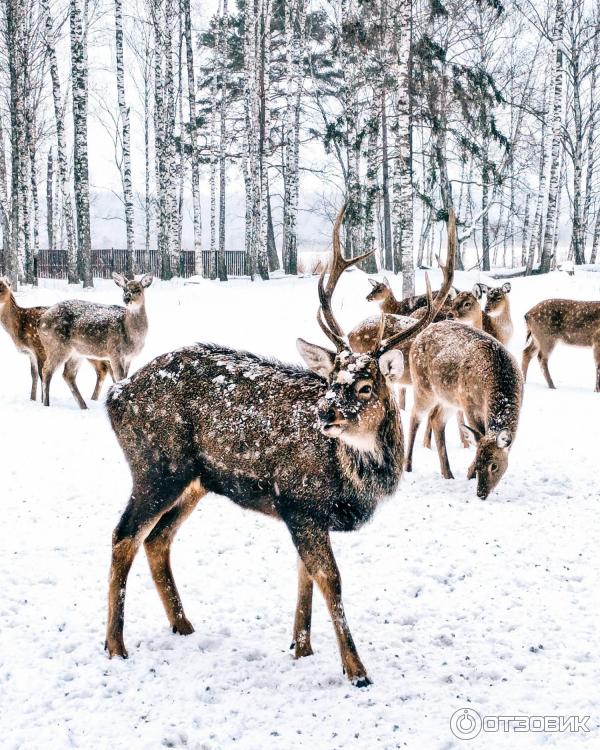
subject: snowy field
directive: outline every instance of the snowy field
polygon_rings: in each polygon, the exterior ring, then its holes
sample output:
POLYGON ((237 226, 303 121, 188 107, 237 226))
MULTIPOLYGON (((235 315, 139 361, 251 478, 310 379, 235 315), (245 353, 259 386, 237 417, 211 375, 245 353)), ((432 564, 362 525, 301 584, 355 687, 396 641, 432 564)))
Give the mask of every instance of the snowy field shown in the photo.
MULTIPOLYGON (((413 474, 405 476, 398 494, 379 509, 370 525, 357 532, 332 538, 342 575, 347 614, 360 654, 375 684, 365 690, 353 688, 342 674, 331 622, 317 591, 313 621, 313 657, 294 662, 289 649, 296 594, 296 556, 284 525, 240 509, 223 498, 208 494, 182 528, 173 549, 173 567, 187 613, 197 632, 186 638, 171 633, 143 554, 138 555, 128 582, 125 633, 130 659, 109 661, 103 649, 111 533, 129 497, 130 475, 99 401, 81 413, 59 375, 53 380, 51 408, 29 401, 29 364, 0 330, 0 440, 2 524, 0 552, 0 732, 2 748, 248 748, 255 749, 414 748, 426 750, 600 747, 600 528, 599 497, 600 395, 595 393, 592 351, 558 348, 549 362, 558 390, 548 391, 536 361, 531 364, 520 428, 506 476, 485 503, 476 498, 474 483, 464 479, 473 453, 461 448, 453 421, 448 426, 449 455, 457 480, 441 479, 436 454, 416 445, 413 474), (486 716, 590 715, 589 734, 483 733, 469 743, 455 738, 450 730, 450 715, 467 706, 486 716)), ((259 284, 248 281, 154 284, 146 293, 150 329, 145 348, 133 369, 161 353, 195 341, 213 341, 297 362, 295 337, 324 342, 316 323, 316 279, 281 279, 259 284)), ((514 280, 511 297, 515 332, 511 347, 519 357, 524 344, 523 312, 550 295, 600 300, 600 274, 555 275, 514 280)), ((70 296, 119 303, 121 291, 111 282, 100 282, 90 294, 57 282, 46 282, 42 287, 17 294, 21 305, 50 304, 70 296)), ((352 325, 377 308, 363 300, 370 287, 361 271, 343 277, 336 298, 342 323, 352 325)), ((93 371, 84 363, 78 379, 85 398, 93 391, 93 371)), ((455 284, 464 290, 485 276, 457 273, 455 284)))

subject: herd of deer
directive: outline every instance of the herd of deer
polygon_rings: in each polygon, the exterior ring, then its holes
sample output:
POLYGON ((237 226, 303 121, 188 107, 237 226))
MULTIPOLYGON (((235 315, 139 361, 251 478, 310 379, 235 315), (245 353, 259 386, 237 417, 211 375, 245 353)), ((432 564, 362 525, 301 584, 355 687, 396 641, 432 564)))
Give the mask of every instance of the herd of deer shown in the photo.
POLYGON ((131 282, 115 273, 114 280, 123 290, 124 307, 69 300, 47 308, 19 308, 6 279, 0 280, 0 320, 17 346, 31 357, 32 400, 41 377, 44 404, 48 406, 51 375, 64 363, 64 377, 81 409, 86 406, 74 380, 81 360, 86 357, 98 372, 94 399, 109 371, 116 382, 109 392, 106 406, 113 430, 129 464, 134 481, 129 502, 113 534, 106 647, 109 655, 128 657, 123 638, 125 593, 128 574, 138 549, 143 543, 153 578, 174 633, 189 634, 194 630, 185 614, 170 565, 170 547, 179 527, 207 491, 223 495, 242 506, 284 521, 298 553, 298 594, 292 645, 297 658, 311 654, 312 589, 316 582, 328 606, 346 675, 357 687, 371 684, 347 624, 341 594, 341 580, 330 542, 330 530, 354 531, 371 518, 379 502, 396 492, 403 468, 410 472, 417 429, 424 416, 436 439, 442 475, 452 479, 445 443, 445 426, 450 414, 457 411, 463 439, 477 446, 467 478, 477 478, 477 495, 484 500, 503 476, 517 431, 526 370, 535 353, 551 389, 548 357, 557 342, 593 347, 597 370, 596 391, 600 390, 600 302, 546 300, 526 313, 527 341, 521 371, 506 345, 512 334, 508 283, 494 289, 478 283, 471 293, 452 288, 457 227, 451 213, 448 225, 448 254, 440 290, 433 294, 427 277, 427 294, 406 300, 396 300, 387 281, 374 283, 368 298, 380 302, 381 316, 364 321, 346 337, 332 310, 332 295, 343 272, 369 255, 344 260, 339 238, 343 209, 333 229, 333 256, 329 273, 319 277, 318 323, 335 350, 297 339, 298 349, 308 370, 221 346, 198 343, 158 357, 127 378, 131 358, 141 351, 148 326, 143 296, 153 277, 131 282), (398 390, 411 384, 414 394, 407 451, 405 455, 398 390))

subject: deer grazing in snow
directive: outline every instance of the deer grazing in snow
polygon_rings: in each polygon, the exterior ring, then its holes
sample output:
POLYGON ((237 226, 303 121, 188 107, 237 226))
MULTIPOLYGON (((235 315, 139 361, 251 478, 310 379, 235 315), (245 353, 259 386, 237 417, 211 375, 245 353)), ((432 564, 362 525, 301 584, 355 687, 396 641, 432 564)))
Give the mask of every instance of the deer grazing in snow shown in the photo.
MULTIPOLYGON (((404 316, 412 316, 418 311, 423 312, 427 302, 426 294, 416 295, 398 301, 393 292, 389 281, 385 275, 382 281, 378 281, 373 279, 368 279, 373 288, 367 296, 365 300, 379 302, 381 312, 388 314, 404 316)), ((458 291, 452 286, 447 295, 447 301, 452 299, 458 291)), ((445 308, 441 307, 436 317, 442 318, 445 317, 445 308)), ((433 297, 437 304, 438 291, 434 291, 433 297)))
POLYGON ((450 412, 460 410, 466 416, 465 433, 477 446, 476 455, 467 475, 469 479, 477 477, 477 495, 483 500, 494 489, 507 469, 509 452, 516 435, 522 400, 523 380, 516 361, 500 342, 480 330, 451 321, 433 324, 416 338, 411 348, 409 360, 414 396, 405 469, 411 472, 414 444, 417 431, 423 416, 429 414, 438 450, 442 476, 449 479, 453 478, 448 459, 445 442, 445 426, 450 412))
POLYGON ((512 337, 513 329, 508 295, 512 287, 508 282, 499 287, 493 288, 481 283, 476 283, 471 292, 466 291, 458 293, 450 305, 447 317, 457 321, 487 332, 506 346, 512 337), (486 307, 482 310, 480 302, 484 294, 487 294, 486 307))
POLYGON ((139 545, 144 544, 151 572, 174 633, 189 634, 194 629, 186 617, 170 566, 170 547, 178 528, 207 491, 224 495, 240 506, 279 518, 286 524, 299 556, 297 601, 292 644, 297 658, 313 654, 310 639, 313 586, 316 582, 327 604, 339 646, 344 671, 353 684, 361 687, 371 683, 349 630, 342 601, 341 580, 330 542, 330 531, 353 531, 370 519, 380 501, 395 492, 402 472, 403 442, 392 386, 402 377, 403 357, 397 346, 429 325, 434 313, 430 291, 426 316, 388 340, 379 335, 372 352, 359 354, 349 348, 331 307, 333 292, 343 271, 369 255, 345 261, 341 252, 339 234, 343 211, 336 218, 333 234, 333 259, 327 281, 320 275, 318 323, 336 349, 332 350, 297 339, 298 349, 310 370, 215 345, 195 344, 157 358, 111 389, 106 403, 110 422, 130 466, 133 482, 130 500, 113 534, 106 647, 110 655, 128 656, 123 639, 124 609, 127 576, 139 545))
MULTIPOLYGON (((30 399, 35 401, 37 397, 37 388, 38 378, 42 378, 42 370, 46 357, 46 352, 40 339, 38 326, 41 317, 49 308, 41 306, 24 308, 19 306, 14 297, 9 279, 3 276, 0 280, 0 322, 11 338, 18 350, 28 355, 31 363, 31 384, 30 399)), ((97 380, 92 396, 92 400, 97 400, 106 376, 110 371, 109 363, 93 359, 88 359, 96 372, 97 380)), ((66 366, 64 375, 65 379, 69 368, 66 366)))
POLYGON ((75 379, 82 357, 104 360, 109 363, 115 379, 120 380, 127 376, 131 361, 143 348, 148 327, 144 291, 152 283, 153 277, 147 273, 139 281, 129 280, 117 273, 113 273, 114 282, 123 290, 124 306, 101 304, 78 300, 70 300, 59 303, 48 309, 41 317, 39 326, 40 336, 47 355, 42 370, 42 380, 44 405, 49 406, 49 389, 53 373, 62 363, 66 363, 64 376, 74 397, 81 409, 87 409, 86 404, 77 387, 75 379))
POLYGON ((531 359, 536 355, 549 388, 555 388, 548 366, 549 357, 558 342, 575 346, 592 348, 596 367, 596 378, 595 391, 600 393, 600 301, 581 301, 565 299, 548 299, 537 304, 526 313, 525 318, 527 329, 527 344, 522 356, 522 369, 525 380, 531 359))

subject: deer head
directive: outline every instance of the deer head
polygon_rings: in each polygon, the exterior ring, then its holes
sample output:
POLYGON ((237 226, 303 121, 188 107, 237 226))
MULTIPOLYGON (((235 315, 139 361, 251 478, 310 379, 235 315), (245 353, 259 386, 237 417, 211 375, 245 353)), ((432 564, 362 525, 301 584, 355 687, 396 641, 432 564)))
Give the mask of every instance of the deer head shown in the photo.
POLYGON ((123 300, 124 304, 132 309, 142 306, 144 295, 144 289, 150 286, 154 277, 150 274, 145 274, 139 281, 135 280, 129 280, 121 274, 113 272, 112 277, 115 282, 123 291, 123 300))
POLYGON ((455 320, 481 328, 481 307, 478 298, 474 292, 463 291, 458 293, 453 300, 447 315, 448 319, 455 320))
POLYGON ((485 312, 490 315, 499 314, 504 311, 506 303, 508 302, 507 297, 511 290, 511 284, 507 282, 500 287, 486 287, 487 297, 485 312))
POLYGON ((369 282, 373 288, 366 298, 367 301, 373 301, 380 302, 385 300, 393 294, 387 277, 384 277, 382 281, 377 281, 373 279, 369 279, 369 282))
POLYGON ((508 467, 508 454, 513 441, 513 436, 510 430, 503 429, 496 433, 490 433, 483 435, 478 431, 464 424, 463 429, 463 435, 469 443, 476 446, 476 453, 475 458, 468 471, 467 478, 472 479, 477 478, 477 496, 482 499, 486 499, 490 492, 496 487, 508 467))

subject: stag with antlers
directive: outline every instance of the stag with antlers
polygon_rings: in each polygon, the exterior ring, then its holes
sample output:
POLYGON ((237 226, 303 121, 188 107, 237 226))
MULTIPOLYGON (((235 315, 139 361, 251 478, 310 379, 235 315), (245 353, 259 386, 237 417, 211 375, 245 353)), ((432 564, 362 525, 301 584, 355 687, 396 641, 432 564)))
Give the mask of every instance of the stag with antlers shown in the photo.
POLYGON ((365 258, 343 259, 339 237, 343 210, 336 220, 333 233, 333 256, 329 277, 320 276, 318 320, 335 351, 298 339, 298 348, 310 371, 221 346, 198 344, 159 357, 113 388, 106 403, 111 424, 132 471, 133 487, 129 503, 113 534, 106 647, 110 655, 128 656, 123 639, 124 607, 127 576, 136 553, 143 542, 153 577, 173 631, 185 635, 194 631, 185 615, 170 566, 170 547, 179 526, 208 491, 224 495, 240 506, 279 518, 285 523, 298 553, 298 599, 292 635, 296 658, 312 654, 310 633, 314 582, 325 597, 339 646, 343 669, 354 685, 365 686, 371 682, 356 649, 343 609, 340 574, 331 548, 330 531, 353 531, 370 519, 380 501, 396 491, 403 465, 403 438, 392 387, 402 376, 405 361, 397 344, 425 329, 435 315, 429 284, 427 314, 407 330, 378 342, 371 353, 358 354, 350 349, 330 306, 335 287, 344 270, 365 258))

